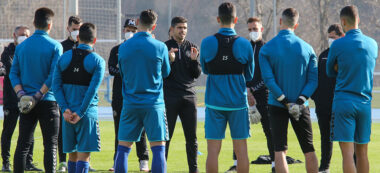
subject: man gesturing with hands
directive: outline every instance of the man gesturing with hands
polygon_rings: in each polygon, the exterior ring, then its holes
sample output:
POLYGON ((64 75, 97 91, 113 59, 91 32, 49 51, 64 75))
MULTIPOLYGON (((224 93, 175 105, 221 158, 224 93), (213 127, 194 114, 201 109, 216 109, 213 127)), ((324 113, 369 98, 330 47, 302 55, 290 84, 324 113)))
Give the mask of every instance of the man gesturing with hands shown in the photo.
POLYGON ((197 154, 198 148, 196 132, 197 126, 196 92, 194 88, 196 79, 200 76, 201 72, 200 64, 198 58, 199 52, 196 45, 185 39, 187 34, 187 19, 183 17, 174 17, 171 22, 172 39, 165 42, 168 48, 171 70, 170 75, 164 79, 164 95, 169 133, 169 140, 166 144, 166 158, 168 158, 168 154, 171 137, 172 138, 178 116, 180 117, 186 141, 186 149, 189 172, 193 173, 195 172, 199 172, 197 164, 197 154))

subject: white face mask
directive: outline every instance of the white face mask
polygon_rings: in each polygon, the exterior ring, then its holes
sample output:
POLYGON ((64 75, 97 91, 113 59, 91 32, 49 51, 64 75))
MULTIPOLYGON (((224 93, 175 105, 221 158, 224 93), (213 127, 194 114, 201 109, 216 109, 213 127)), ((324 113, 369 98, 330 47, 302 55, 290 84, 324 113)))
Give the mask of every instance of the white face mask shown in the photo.
POLYGON ((28 38, 29 37, 23 36, 18 36, 17 39, 17 44, 21 44, 22 42, 28 38))
POLYGON ((249 35, 250 39, 255 42, 256 41, 258 40, 260 36, 259 32, 253 32, 255 31, 249 33, 249 35))
POLYGON ((124 36, 125 36, 125 40, 127 40, 133 37, 134 33, 133 35, 133 32, 126 32, 124 36))
POLYGON ((328 41, 329 48, 335 40, 331 38, 329 38, 328 41))
POLYGON ((77 36, 79 35, 79 30, 75 30, 75 31, 70 32, 70 35, 74 42, 78 41, 77 40, 77 36))

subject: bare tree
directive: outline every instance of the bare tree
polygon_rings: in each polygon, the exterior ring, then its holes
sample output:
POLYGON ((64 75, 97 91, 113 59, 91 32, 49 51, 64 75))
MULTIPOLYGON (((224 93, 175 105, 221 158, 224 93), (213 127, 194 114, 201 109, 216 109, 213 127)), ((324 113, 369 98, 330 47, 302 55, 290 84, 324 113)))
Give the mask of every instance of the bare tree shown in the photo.
POLYGON ((321 52, 326 48, 328 47, 327 36, 327 28, 329 24, 328 22, 328 18, 329 4, 330 0, 318 0, 314 1, 311 1, 315 3, 312 6, 317 13, 316 13, 319 17, 319 23, 316 24, 319 26, 320 44, 319 48, 315 51, 320 52, 321 52))
MULTIPOLYGON (((263 36, 264 40, 269 40, 270 36, 270 33, 273 32, 273 14, 274 16, 273 9, 273 1, 263 0, 256 0, 256 13, 257 17, 261 18, 262 20, 263 25, 264 29, 263 36)), ((275 14, 277 17, 280 11, 279 7, 281 6, 281 0, 276 0, 276 12, 275 14)))

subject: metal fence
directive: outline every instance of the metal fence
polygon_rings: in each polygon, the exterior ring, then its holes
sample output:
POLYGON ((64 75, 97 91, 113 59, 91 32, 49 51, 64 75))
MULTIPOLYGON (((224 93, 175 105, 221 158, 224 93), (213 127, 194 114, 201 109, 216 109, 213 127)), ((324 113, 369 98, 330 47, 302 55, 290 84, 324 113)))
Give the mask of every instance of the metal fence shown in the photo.
MULTIPOLYGON (((149 8, 151 8, 157 12, 159 16, 158 21, 158 26, 154 33, 157 39, 164 41, 168 38, 167 34, 172 16, 185 16, 188 20, 188 24, 189 30, 187 39, 199 45, 203 38, 216 32, 219 26, 216 21, 217 11, 217 7, 223 0, 204 1, 200 0, 91 0, 4 0, 0 0, 0 53, 9 42, 12 42, 12 34, 15 27, 19 25, 28 25, 33 30, 32 23, 35 10, 40 7, 50 7, 55 13, 53 28, 50 34, 52 38, 62 41, 68 37, 67 25, 67 21, 70 15, 77 14, 86 22, 93 22, 97 27, 98 41, 95 47, 96 52, 100 54, 107 62, 111 48, 121 42, 122 27, 126 18, 136 18, 140 11, 149 8)), ((380 37, 380 29, 379 31, 380 21, 375 16, 380 15, 380 4, 375 0, 350 1, 338 0, 334 1, 318 0, 313 0, 309 1, 301 0, 230 0, 237 5, 239 21, 235 28, 241 36, 248 36, 245 21, 248 17, 255 15, 261 17, 265 26, 265 40, 270 40, 277 32, 279 26, 277 25, 280 12, 291 5, 298 9, 301 15, 299 28, 295 33, 311 44, 312 44, 315 50, 321 50, 325 48, 327 41, 317 32, 319 23, 309 24, 320 21, 321 17, 318 15, 320 10, 314 5, 318 2, 329 2, 323 7, 328 13, 328 23, 330 23, 338 21, 337 12, 341 7, 349 2, 357 5, 362 13, 361 20, 364 33, 371 31, 369 35, 379 41, 380 37)), ((380 74, 376 73, 374 84, 376 86, 380 86, 380 74)), ((197 85, 205 85, 205 77, 203 74, 198 81, 197 85)), ((106 76, 106 81, 112 81, 106 76)), ((321 27, 327 28, 328 26, 321 27)))

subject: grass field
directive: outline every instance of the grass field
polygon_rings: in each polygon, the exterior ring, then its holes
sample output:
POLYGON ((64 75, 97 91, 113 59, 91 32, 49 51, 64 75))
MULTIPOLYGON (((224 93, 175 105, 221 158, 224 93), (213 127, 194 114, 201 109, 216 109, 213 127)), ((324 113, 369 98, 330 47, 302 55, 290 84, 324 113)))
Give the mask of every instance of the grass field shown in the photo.
MULTIPOLYGON (((107 170, 113 165, 114 143, 114 137, 113 122, 109 121, 100 121, 101 143, 102 151, 98 153, 93 153, 91 157, 91 165, 100 172, 108 172, 107 170)), ((178 123, 175 131, 170 150, 168 161, 168 172, 188 172, 185 150, 185 141, 180 123, 178 123)), ((250 128, 252 136, 248 141, 249 156, 250 160, 256 159, 259 155, 263 155, 267 154, 266 141, 261 125, 255 125, 250 128)), ((371 172, 380 172, 380 155, 379 157, 380 149, 380 123, 373 123, 372 134, 372 141, 369 145, 369 158, 371 166, 371 172)), ((219 159, 219 169, 221 173, 227 170, 232 163, 232 143, 228 129, 226 133, 226 138, 223 142, 222 149, 219 159)), ((204 122, 199 122, 197 131, 198 137, 199 151, 204 154, 198 156, 198 161, 200 172, 205 172, 205 163, 207 155, 207 146, 206 141, 204 138, 204 122)), ((34 158, 35 164, 36 162, 41 169, 43 166, 43 150, 42 137, 40 128, 37 128, 35 133, 34 158)), ((288 143, 289 147, 288 155, 299 160, 304 161, 304 158, 295 136, 293 130, 289 129, 288 143)), ((341 156, 337 143, 334 143, 334 149, 330 171, 333 173, 338 172, 342 172, 341 165, 341 156)), ((138 172, 138 161, 134 147, 129 158, 129 168, 130 172, 138 172)), ((318 158, 320 158, 320 137, 317 123, 313 123, 314 142, 318 158)), ((250 172, 266 173, 270 171, 270 165, 250 165, 250 172)), ((289 165, 290 172, 297 173, 301 173, 306 172, 303 164, 289 165)), ((12 161, 18 134, 17 128, 12 139, 12 147, 11 149, 12 161)), ((150 152, 150 157, 152 156, 150 152)))

